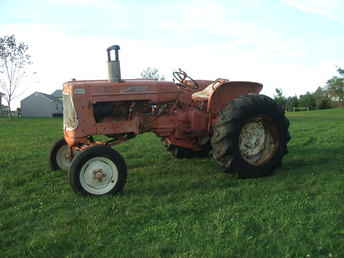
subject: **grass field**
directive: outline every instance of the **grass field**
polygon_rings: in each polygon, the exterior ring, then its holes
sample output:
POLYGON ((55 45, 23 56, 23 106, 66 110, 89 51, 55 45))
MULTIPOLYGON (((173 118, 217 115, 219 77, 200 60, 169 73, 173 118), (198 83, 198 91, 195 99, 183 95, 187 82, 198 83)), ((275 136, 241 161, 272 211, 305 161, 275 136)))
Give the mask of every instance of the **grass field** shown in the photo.
POLYGON ((289 113, 292 139, 289 145, 289 154, 285 157, 283 166, 271 177, 247 180, 240 180, 221 172, 213 161, 206 159, 176 160, 166 151, 158 138, 151 134, 142 135, 115 148, 124 156, 129 169, 128 182, 122 195, 97 198, 82 197, 73 193, 68 183, 66 174, 60 171, 50 172, 48 165, 48 152, 52 143, 62 135, 62 119, 0 119, 0 257, 236 257, 344 257, 344 109, 289 113))

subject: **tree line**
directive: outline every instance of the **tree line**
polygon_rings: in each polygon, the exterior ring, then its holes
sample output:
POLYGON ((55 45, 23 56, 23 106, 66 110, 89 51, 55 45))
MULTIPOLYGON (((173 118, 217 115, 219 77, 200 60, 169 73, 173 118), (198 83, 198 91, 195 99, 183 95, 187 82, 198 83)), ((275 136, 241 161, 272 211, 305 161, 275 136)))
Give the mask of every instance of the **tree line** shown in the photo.
POLYGON ((337 71, 338 75, 334 76, 325 83, 327 84, 322 87, 318 87, 314 92, 306 92, 304 95, 288 97, 284 96, 282 89, 275 89, 274 100, 279 104, 284 107, 285 110, 290 111, 307 110, 322 109, 326 109, 340 106, 344 106, 344 69, 338 67, 337 71))

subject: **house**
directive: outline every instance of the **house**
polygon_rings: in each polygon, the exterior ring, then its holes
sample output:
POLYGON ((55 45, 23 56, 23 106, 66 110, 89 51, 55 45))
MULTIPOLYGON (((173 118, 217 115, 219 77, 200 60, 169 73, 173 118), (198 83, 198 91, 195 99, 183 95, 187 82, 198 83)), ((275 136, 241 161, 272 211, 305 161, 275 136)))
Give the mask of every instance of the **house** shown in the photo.
POLYGON ((35 92, 29 96, 21 100, 21 112, 23 117, 49 117, 62 116, 63 112, 62 91, 60 90, 56 90, 51 95, 40 92, 35 92))

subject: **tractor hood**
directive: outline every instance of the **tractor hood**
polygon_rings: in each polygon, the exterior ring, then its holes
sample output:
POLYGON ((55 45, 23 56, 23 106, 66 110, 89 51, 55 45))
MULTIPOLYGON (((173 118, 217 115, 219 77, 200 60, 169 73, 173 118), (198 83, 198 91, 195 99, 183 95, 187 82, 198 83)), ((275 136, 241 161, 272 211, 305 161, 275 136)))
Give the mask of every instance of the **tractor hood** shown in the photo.
POLYGON ((153 80, 135 79, 130 79, 126 80, 122 80, 121 82, 112 82, 108 80, 75 80, 67 82, 64 84, 74 87, 85 87, 89 88, 98 87, 103 87, 110 88, 123 89, 131 86, 135 86, 134 88, 140 89, 139 88, 141 87, 141 92, 143 89, 147 89, 149 88, 154 89, 162 87, 173 87, 175 88, 176 86, 174 82, 164 81, 153 80), (144 86, 142 89, 141 85, 142 86, 144 86))
POLYGON ((181 91, 174 82, 153 80, 132 79, 128 80, 123 80, 120 82, 113 82, 106 80, 96 80, 74 81, 69 81, 64 84, 64 94, 72 95, 74 100, 76 98, 81 98, 85 101, 94 103, 99 102, 113 101, 115 99, 118 101, 125 101, 146 100, 155 103, 167 102, 176 100, 181 91))
POLYGON ((145 93, 168 92, 174 92, 178 91, 175 83, 166 81, 151 80, 135 79, 130 79, 128 80, 123 80, 120 82, 113 82, 106 80, 92 80, 72 81, 66 82, 64 85, 65 90, 69 89, 69 93, 80 94, 79 92, 83 92, 84 91, 79 89, 84 89, 85 93, 87 92, 93 94, 99 95, 104 93, 105 95, 111 93, 117 94, 140 93, 145 93))

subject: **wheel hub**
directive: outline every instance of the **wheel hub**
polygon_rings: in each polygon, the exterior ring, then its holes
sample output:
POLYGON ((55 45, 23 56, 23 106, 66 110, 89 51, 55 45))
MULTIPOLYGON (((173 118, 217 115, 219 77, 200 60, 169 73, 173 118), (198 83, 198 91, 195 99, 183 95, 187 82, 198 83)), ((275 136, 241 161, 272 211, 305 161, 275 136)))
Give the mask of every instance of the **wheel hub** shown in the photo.
POLYGON ((69 168, 71 164, 71 158, 69 149, 68 145, 63 145, 58 151, 56 155, 56 161, 58 165, 62 170, 67 171, 68 171, 69 168))
POLYGON ((116 185, 118 178, 118 170, 116 166, 110 159, 103 157, 96 157, 89 160, 82 166, 80 176, 80 181, 82 186, 89 192, 95 194, 104 194, 110 191, 116 185))
POLYGON ((242 158, 247 162, 252 165, 258 165, 268 159, 272 156, 274 151, 274 147, 273 138, 271 134, 271 131, 264 126, 263 118, 258 119, 254 120, 248 122, 243 125, 240 131, 239 144, 239 148, 242 158))
POLYGON ((97 169, 99 170, 94 170, 93 172, 95 180, 96 178, 98 181, 102 181, 102 179, 106 177, 106 174, 104 174, 102 169, 97 169))
POLYGON ((245 156, 250 156, 255 155, 261 151, 262 151, 264 147, 265 135, 265 131, 264 126, 261 121, 254 121, 246 124, 242 127, 240 135, 240 149, 241 153, 247 155, 245 156))

